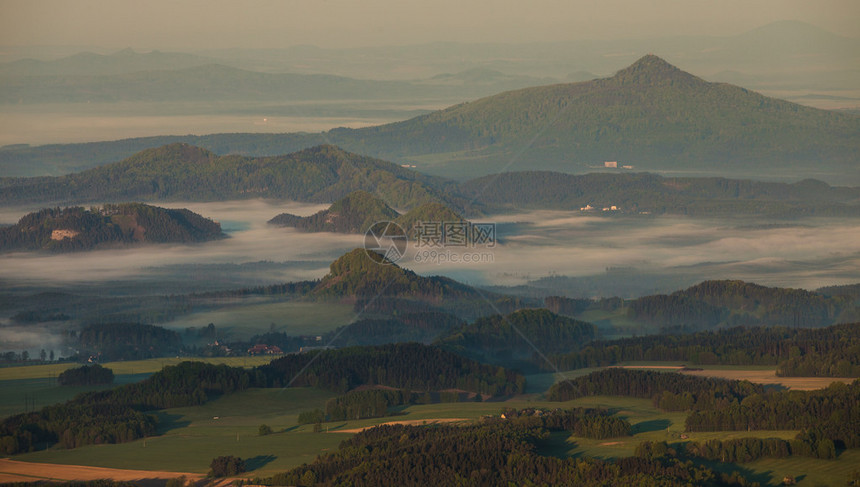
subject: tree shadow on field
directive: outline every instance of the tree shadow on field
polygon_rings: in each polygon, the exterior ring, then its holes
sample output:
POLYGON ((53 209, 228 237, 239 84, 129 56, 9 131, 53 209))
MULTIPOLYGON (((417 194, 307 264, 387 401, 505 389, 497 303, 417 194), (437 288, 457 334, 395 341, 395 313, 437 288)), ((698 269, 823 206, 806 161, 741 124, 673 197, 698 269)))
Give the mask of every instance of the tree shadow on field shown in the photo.
POLYGON ((251 471, 256 470, 262 467, 275 460, 277 457, 273 455, 259 455, 245 460, 245 466, 247 471, 251 471))
POLYGON ((631 430, 631 434, 636 434, 649 432, 656 431, 666 430, 671 424, 670 420, 666 419, 654 419, 656 420, 643 421, 632 426, 631 430))
POLYGON ((158 411, 150 414, 154 414, 158 420, 157 433, 160 435, 172 430, 189 426, 192 423, 188 420, 182 420, 183 416, 178 414, 169 414, 162 411, 158 411))

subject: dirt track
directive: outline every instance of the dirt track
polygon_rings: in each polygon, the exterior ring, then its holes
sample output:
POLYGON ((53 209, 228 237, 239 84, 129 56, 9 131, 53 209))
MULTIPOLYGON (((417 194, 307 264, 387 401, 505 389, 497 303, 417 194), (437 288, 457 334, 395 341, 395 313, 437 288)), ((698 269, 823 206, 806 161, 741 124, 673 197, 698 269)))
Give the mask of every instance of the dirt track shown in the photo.
POLYGON ((162 486, 169 479, 184 475, 190 480, 198 481, 203 479, 204 475, 179 472, 157 471, 127 470, 97 467, 70 465, 24 462, 7 459, 0 459, 0 483, 19 482, 31 482, 43 480, 66 481, 84 481, 102 479, 108 479, 124 481, 130 481, 142 486, 162 486))

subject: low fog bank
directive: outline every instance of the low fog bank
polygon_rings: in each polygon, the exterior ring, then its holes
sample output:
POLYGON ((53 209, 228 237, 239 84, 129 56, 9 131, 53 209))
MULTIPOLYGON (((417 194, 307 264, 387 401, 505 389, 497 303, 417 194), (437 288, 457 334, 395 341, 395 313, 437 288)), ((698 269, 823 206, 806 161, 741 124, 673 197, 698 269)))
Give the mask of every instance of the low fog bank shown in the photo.
MULTIPOLYGON (((769 222, 758 219, 697 219, 678 217, 583 216, 577 211, 534 211, 513 215, 490 215, 477 221, 497 224, 494 245, 433 248, 411 241, 399 265, 425 275, 444 275, 477 286, 530 286, 546 289, 545 293, 587 297, 617 295, 628 297, 657 292, 668 292, 708 279, 739 279, 765 285, 814 289, 824 286, 860 282, 860 223, 855 219, 812 218, 790 222, 769 222)), ((218 202, 151 202, 169 208, 185 207, 220 222, 230 238, 196 245, 157 245, 128 249, 66 254, 17 253, 0 255, 0 287, 7 292, 11 289, 53 287, 127 290, 131 294, 161 294, 233 288, 321 278, 328 272, 328 264, 347 251, 363 244, 363 236, 326 233, 311 234, 267 225, 266 221, 282 211, 307 216, 328 206, 265 200, 218 202)), ((0 217, 11 214, 8 209, 0 211, 0 217)))
POLYGON ((439 252, 487 254, 489 258, 468 263, 452 262, 450 254, 432 262, 415 262, 415 256, 423 257, 427 250, 410 244, 410 254, 400 263, 422 274, 441 274, 482 286, 516 286, 529 285, 546 289, 542 294, 565 294, 574 297, 612 296, 619 295, 630 297, 658 292, 669 292, 709 279, 739 279, 764 285, 813 289, 825 286, 860 282, 860 223, 853 219, 807 219, 795 222, 769 223, 753 219, 721 220, 699 220, 677 217, 627 218, 582 217, 578 212, 536 211, 515 215, 490 216, 481 220, 496 222, 499 243, 494 247, 476 247, 472 249, 447 249, 439 252))
MULTIPOLYGON (((163 284, 185 283, 192 293, 197 283, 202 289, 240 287, 318 278, 327 272, 329 263, 347 250, 361 245, 362 237, 354 235, 300 233, 292 229, 269 226, 266 222, 279 213, 288 212, 300 215, 310 215, 328 206, 323 205, 263 200, 246 200, 222 202, 147 202, 165 208, 186 208, 219 222, 229 238, 194 245, 162 244, 130 248, 59 254, 35 253, 12 253, 0 255, 0 281, 9 286, 16 285, 66 287, 112 284, 122 287, 123 282, 134 283, 139 293, 140 285, 151 286, 151 293, 164 293, 163 284)), ((0 217, 7 217, 13 213, 7 209, 0 217)))
POLYGON ((74 350, 70 349, 66 344, 66 332, 71 326, 68 322, 62 321, 47 323, 30 323, 22 324, 13 322, 9 320, 0 320, 0 355, 11 351, 19 355, 25 351, 29 354, 30 359, 36 359, 40 357, 40 353, 43 349, 49 357, 52 351, 55 359, 74 354, 74 350))

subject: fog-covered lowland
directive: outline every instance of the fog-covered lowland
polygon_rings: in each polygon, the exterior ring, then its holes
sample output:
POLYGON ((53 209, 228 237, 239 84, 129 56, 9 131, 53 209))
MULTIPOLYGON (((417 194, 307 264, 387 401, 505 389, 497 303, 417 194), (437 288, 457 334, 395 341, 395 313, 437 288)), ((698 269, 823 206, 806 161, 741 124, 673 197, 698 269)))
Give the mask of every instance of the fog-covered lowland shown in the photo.
MULTIPOLYGON (((542 298, 551 295, 585 298, 620 296, 626 298, 674 291, 709 279, 737 279, 769 286, 811 289, 860 282, 860 224, 854 219, 816 218, 769 222, 760 218, 704 219, 642 215, 584 216, 582 212, 542 210, 480 217, 473 222, 496 224, 495 244, 439 248, 421 246, 413 238, 398 265, 424 275, 441 275, 500 293, 542 298)), ((141 248, 91 251, 77 254, 7 253, 0 256, 4 350, 40 349, 47 343, 60 345, 63 329, 78 327, 80 320, 64 321, 63 316, 70 308, 91 319, 133 316, 179 330, 213 323, 233 330, 233 338, 246 337, 274 326, 305 332, 346 324, 357 315, 347 307, 321 312, 310 305, 257 298, 222 300, 195 309, 175 308, 161 296, 232 290, 295 281, 320 279, 329 272, 328 265, 344 253, 363 244, 363 236, 328 233, 308 233, 265 223, 282 211, 306 217, 328 206, 268 200, 244 200, 221 202, 156 202, 159 206, 188 209, 219 222, 228 238, 210 242, 182 245, 152 245, 141 248), (34 303, 44 303, 44 314, 28 321, 13 316, 34 303)), ((30 209, 9 207, 0 212, 3 223, 12 223, 30 209)))

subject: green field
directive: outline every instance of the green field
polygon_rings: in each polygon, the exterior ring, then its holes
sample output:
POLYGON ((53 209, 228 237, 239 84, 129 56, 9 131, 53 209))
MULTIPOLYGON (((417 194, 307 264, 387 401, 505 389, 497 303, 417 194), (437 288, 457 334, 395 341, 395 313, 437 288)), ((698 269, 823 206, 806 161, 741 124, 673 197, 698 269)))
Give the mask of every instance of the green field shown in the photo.
MULTIPOLYGON (((666 413, 654 408, 649 400, 621 397, 589 397, 563 403, 550 402, 538 398, 478 403, 450 403, 407 406, 394 416, 378 419, 333 422, 325 425, 328 432, 313 433, 311 425, 298 426, 295 421, 299 412, 323 406, 334 394, 316 389, 253 389, 215 400, 198 407, 170 409, 159 413, 161 436, 125 444, 90 446, 73 450, 54 449, 16 456, 18 460, 125 468, 205 472, 211 459, 220 455, 234 455, 247 459, 252 475, 269 475, 311 461, 320 453, 334 449, 350 434, 337 431, 366 427, 390 421, 462 418, 469 420, 499 413, 503 407, 602 407, 629 420, 634 425, 634 436, 615 439, 595 440, 574 437, 566 433, 555 433, 539 447, 539 453, 558 456, 587 456, 613 458, 632 455, 637 444, 643 440, 679 442, 686 413, 666 413), (259 424, 270 425, 276 433, 266 436, 256 436, 259 424)), ((767 485, 777 485, 784 475, 804 476, 797 485, 831 485, 847 478, 860 458, 860 451, 846 451, 835 461, 794 458, 779 460, 766 459, 744 465, 718 466, 726 471, 739 470, 767 485)), ((791 438, 797 431, 738 432, 688 433, 690 440, 699 441, 715 438, 732 438, 749 436, 791 438)))
MULTIPOLYGON (((16 460, 148 470, 206 472, 211 459, 220 455, 235 455, 247 460, 250 475, 266 476, 312 461, 318 454, 335 449, 350 434, 341 431, 371 426, 390 421, 428 421, 447 418, 477 419, 485 415, 498 415, 503 408, 541 407, 545 408, 600 407, 627 419, 633 426, 633 436, 600 440, 580 438, 559 431, 537 446, 540 453, 559 457, 584 456, 609 459, 632 455, 639 442, 647 440, 674 443, 746 437, 766 437, 793 438, 798 431, 756 431, 683 433, 689 438, 681 439, 686 413, 660 411, 647 399, 599 396, 583 398, 563 403, 545 401, 541 392, 562 376, 573 377, 591 372, 584 369, 562 373, 530 375, 528 393, 503 402, 451 403, 407 406, 396 410, 394 415, 384 418, 326 423, 323 433, 314 433, 311 425, 296 425, 300 411, 323 407, 333 393, 313 388, 279 389, 252 389, 217 399, 196 407, 168 409, 157 413, 160 423, 158 436, 120 445, 96 445, 70 450, 56 448, 15 456, 16 460), (258 437, 259 424, 268 424, 276 433, 258 437)), ((707 463, 711 467, 728 473, 738 471, 763 485, 778 485, 786 474, 798 478, 801 486, 842 485, 860 462, 860 449, 843 452, 837 460, 817 460, 809 458, 764 459, 742 465, 707 463)), ((48 373, 53 366, 33 366, 19 368, 35 378, 3 381, 0 386, 7 390, 32 391, 50 398, 72 393, 51 385, 48 373)), ((132 369, 142 376, 160 369, 161 360, 109 364, 128 373, 132 369)), ((211 362, 250 366, 266 362, 268 358, 207 359, 211 362)), ((4 393, 0 406, 8 409, 23 406, 22 399, 7 400, 4 393)), ((122 374, 117 380, 130 381, 136 377, 122 374)), ((164 359, 164 365, 175 363, 177 359, 164 359)))
MULTIPOLYGON (((36 409, 68 400, 82 392, 107 389, 113 386, 57 386, 56 378, 63 370, 80 366, 78 363, 53 363, 50 364, 0 368, 0 419, 26 411, 27 399, 31 398, 32 402, 36 409)), ((139 381, 169 365, 175 365, 183 361, 192 360, 234 366, 252 367, 269 363, 273 357, 258 357, 164 358, 122 362, 110 362, 101 364, 114 371, 115 377, 115 385, 119 385, 139 381)))
POLYGON ((182 316, 161 326, 181 332, 187 327, 203 328, 212 322, 220 332, 225 332, 233 339, 247 339, 256 334, 268 332, 274 323, 274 330, 292 335, 313 335, 322 334, 349 323, 354 319, 355 313, 351 305, 327 302, 323 303, 310 302, 284 301, 224 306, 217 309, 197 312, 182 316))

